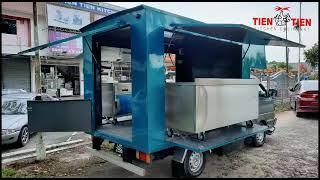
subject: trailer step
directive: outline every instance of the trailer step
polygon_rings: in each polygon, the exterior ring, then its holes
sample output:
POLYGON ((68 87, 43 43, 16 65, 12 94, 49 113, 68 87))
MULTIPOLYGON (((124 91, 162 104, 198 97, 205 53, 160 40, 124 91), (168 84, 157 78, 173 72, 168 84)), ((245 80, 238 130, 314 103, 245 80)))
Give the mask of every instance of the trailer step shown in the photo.
POLYGON ((92 149, 91 147, 87 147, 93 155, 105 160, 113 164, 123 168, 140 176, 145 176, 146 174, 146 170, 133 164, 126 162, 123 161, 122 158, 118 156, 111 152, 107 152, 105 151, 92 149))

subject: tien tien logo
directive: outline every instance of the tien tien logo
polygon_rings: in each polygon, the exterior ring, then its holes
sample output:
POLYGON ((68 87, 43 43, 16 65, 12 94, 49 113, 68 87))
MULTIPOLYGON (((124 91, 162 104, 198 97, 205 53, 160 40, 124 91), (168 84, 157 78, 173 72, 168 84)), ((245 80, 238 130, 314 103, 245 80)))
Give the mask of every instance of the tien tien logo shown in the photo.
POLYGON ((286 26, 286 23, 288 27, 291 26, 295 27, 297 26, 301 27, 305 26, 309 26, 310 27, 312 22, 311 19, 312 18, 296 18, 291 17, 289 13, 290 11, 290 7, 282 7, 276 6, 274 10, 275 10, 277 14, 273 17, 253 17, 253 25, 258 26, 286 26))

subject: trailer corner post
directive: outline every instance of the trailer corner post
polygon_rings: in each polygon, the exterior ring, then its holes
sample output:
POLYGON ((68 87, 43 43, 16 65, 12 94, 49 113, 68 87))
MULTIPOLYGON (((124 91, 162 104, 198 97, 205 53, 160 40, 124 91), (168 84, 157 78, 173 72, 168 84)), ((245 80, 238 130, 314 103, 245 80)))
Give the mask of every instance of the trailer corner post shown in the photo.
MULTIPOLYGON (((41 95, 41 67, 40 50, 36 50, 38 51, 35 51, 35 75, 36 89, 36 93, 40 93, 41 95)), ((46 157, 46 149, 44 145, 43 139, 42 132, 38 132, 36 136, 37 136, 36 141, 36 159, 39 160, 44 160, 46 157)), ((33 25, 34 31, 34 42, 35 46, 39 46, 38 31, 38 20, 37 7, 37 3, 35 2, 33 2, 33 11, 34 27, 33 25)))

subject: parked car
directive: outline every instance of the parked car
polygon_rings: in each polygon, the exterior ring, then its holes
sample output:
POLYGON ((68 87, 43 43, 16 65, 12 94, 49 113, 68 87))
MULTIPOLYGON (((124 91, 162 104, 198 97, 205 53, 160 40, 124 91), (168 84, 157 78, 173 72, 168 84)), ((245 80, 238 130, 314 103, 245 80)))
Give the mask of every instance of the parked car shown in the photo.
MULTIPOLYGON (((34 100, 37 95, 34 93, 29 93, 21 89, 3 89, 2 92, 2 123, 1 121, 2 127, 2 144, 12 144, 14 143, 21 147, 26 145, 29 142, 30 134, 28 127, 27 103, 28 100, 34 100)), ((42 100, 60 100, 47 94, 41 94, 42 100)))
POLYGON ((302 113, 309 112, 318 112, 319 103, 318 100, 318 80, 303 80, 294 85, 294 87, 289 89, 291 93, 290 94, 290 104, 292 108, 296 111, 296 117, 300 117, 302 113))

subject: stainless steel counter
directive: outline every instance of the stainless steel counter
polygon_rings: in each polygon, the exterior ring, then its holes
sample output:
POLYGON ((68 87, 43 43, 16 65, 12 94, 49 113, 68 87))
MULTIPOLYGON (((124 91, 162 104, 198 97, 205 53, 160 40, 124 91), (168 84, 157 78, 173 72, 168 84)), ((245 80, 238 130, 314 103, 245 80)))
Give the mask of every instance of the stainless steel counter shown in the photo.
POLYGON ((167 126, 171 128, 187 132, 194 133, 204 132, 210 130, 231 125, 258 118, 258 81, 254 79, 225 79, 203 78, 199 79, 195 79, 195 82, 166 83, 166 118, 167 126))

